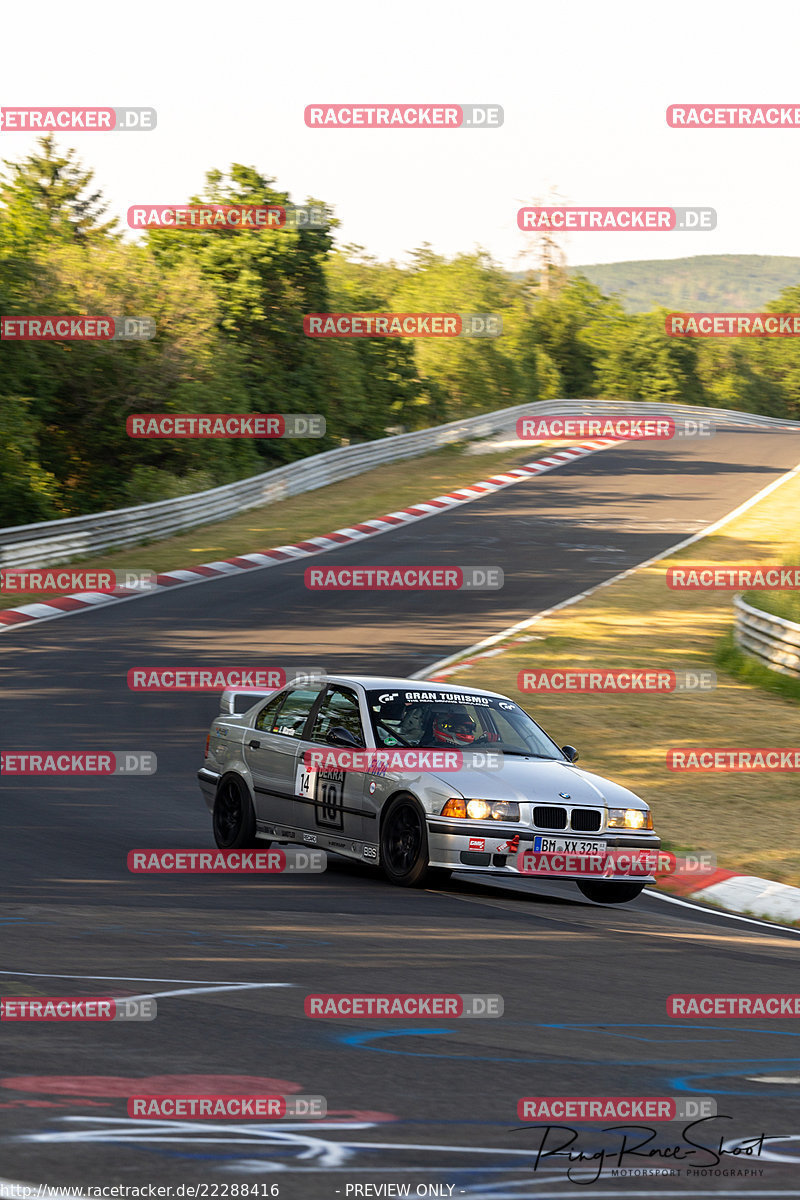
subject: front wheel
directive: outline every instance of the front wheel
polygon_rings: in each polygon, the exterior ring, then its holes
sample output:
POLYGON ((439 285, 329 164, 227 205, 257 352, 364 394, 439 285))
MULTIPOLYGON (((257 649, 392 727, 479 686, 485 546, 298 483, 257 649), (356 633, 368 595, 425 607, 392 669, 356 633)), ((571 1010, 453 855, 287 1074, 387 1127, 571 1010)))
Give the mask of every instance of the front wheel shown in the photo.
POLYGON ((418 804, 411 797, 397 796, 389 805, 383 819, 381 830, 381 865, 385 875, 392 884, 408 887, 421 887, 431 880, 434 871, 428 866, 428 841, 425 815, 418 804))
POLYGON ((229 775, 220 781, 216 794, 213 811, 213 833, 216 844, 220 849, 239 849, 265 846, 270 844, 256 837, 256 820, 249 792, 244 782, 235 775, 229 775))
POLYGON ((630 883, 587 881, 578 883, 578 887, 584 896, 597 903, 612 904, 627 903, 637 898, 644 888, 645 883, 630 883))

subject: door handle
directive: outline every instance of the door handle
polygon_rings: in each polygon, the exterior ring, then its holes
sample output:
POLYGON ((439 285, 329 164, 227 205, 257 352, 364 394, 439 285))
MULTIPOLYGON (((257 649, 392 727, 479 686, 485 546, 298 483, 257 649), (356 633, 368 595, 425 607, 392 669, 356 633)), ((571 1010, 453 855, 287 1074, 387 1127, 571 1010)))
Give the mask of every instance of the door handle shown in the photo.
POLYGON ((249 748, 255 749, 260 748, 261 744, 259 740, 251 740, 248 744, 249 748))

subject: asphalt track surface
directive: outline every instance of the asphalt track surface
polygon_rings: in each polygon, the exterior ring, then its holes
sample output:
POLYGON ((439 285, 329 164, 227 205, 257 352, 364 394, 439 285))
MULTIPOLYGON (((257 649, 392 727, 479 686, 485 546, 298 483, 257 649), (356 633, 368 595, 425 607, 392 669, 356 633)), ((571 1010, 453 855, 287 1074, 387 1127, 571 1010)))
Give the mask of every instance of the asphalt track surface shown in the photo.
POLYGON ((520 1127, 515 1107, 520 1096, 714 1096, 721 1117, 691 1135, 706 1145, 768 1135, 762 1155, 643 1158, 654 1147, 679 1146, 683 1122, 658 1126, 655 1139, 621 1164, 639 1174, 611 1176, 622 1135, 577 1122, 573 1151, 609 1151, 601 1179, 587 1188, 594 1196, 796 1195, 800 1154, 800 1022, 787 1019, 676 1021, 666 1017, 665 997, 674 992, 796 992, 800 935, 647 895, 619 909, 592 905, 570 884, 455 880, 439 891, 394 889, 368 868, 331 859, 325 875, 288 878, 131 876, 125 856, 132 847, 211 847, 211 826, 194 777, 216 703, 207 695, 130 694, 125 681, 129 667, 315 665, 330 670, 411 672, 655 555, 727 513, 800 460, 794 435, 721 432, 708 442, 625 444, 418 524, 325 555, 79 614, 2 635, 3 749, 149 749, 158 754, 158 774, 151 778, 3 780, 2 995, 156 995, 159 1017, 150 1023, 4 1024, 0 1033, 0 1177, 54 1186, 204 1184, 208 1196, 231 1195, 234 1183, 292 1199, 379 1195, 378 1185, 409 1185, 408 1194, 508 1198, 574 1195, 597 1171, 597 1160, 570 1164, 562 1157, 535 1158, 544 1131, 520 1127), (326 595, 303 588, 306 566, 337 564, 500 565, 507 580, 501 592, 326 595), (325 1121, 141 1121, 126 1117, 126 1096, 149 1092, 322 1094, 329 1105, 325 1121), (303 997, 309 992, 501 992, 505 1016, 486 1020, 310 1020, 303 1015, 303 997), (679 1175, 641 1174, 679 1168, 679 1175))

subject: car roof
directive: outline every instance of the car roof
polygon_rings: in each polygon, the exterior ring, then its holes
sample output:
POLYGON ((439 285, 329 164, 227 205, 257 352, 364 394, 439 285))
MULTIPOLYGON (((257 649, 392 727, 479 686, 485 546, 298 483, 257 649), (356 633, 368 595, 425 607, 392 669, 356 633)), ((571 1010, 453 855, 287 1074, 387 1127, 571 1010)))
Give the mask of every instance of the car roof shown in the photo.
POLYGON ((452 693, 505 698, 503 694, 479 688, 453 684, 447 681, 436 681, 390 676, 368 675, 327 675, 327 683, 356 683, 367 689, 437 690, 452 693))

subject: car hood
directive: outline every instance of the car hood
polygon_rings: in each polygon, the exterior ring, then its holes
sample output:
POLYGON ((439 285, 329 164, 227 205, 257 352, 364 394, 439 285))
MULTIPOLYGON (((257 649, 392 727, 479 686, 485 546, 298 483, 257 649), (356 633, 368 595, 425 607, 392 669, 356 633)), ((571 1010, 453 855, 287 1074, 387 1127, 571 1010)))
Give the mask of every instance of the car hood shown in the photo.
POLYGON ((646 808, 646 804, 632 792, 618 784, 564 761, 554 760, 526 759, 506 756, 500 769, 492 770, 465 766, 455 773, 431 773, 438 783, 446 785, 454 795, 491 800, 513 800, 523 803, 550 804, 563 804, 566 799, 558 794, 564 792, 569 794, 569 804, 576 805, 646 808))

